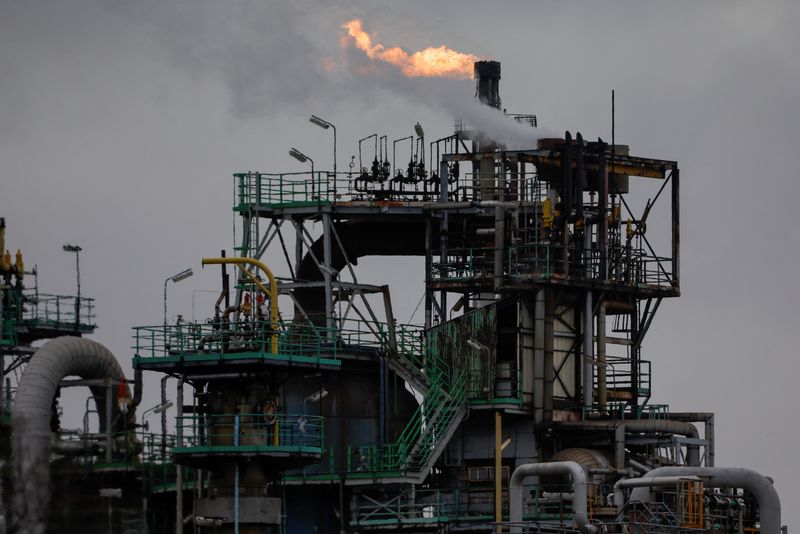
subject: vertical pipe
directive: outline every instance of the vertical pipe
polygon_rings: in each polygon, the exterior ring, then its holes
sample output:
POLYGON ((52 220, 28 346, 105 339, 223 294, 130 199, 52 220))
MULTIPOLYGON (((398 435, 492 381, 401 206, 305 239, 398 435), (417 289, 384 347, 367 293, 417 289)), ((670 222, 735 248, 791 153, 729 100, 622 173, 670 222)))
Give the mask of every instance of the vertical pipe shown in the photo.
POLYGON ((234 480, 234 533, 239 534, 239 498, 240 492, 239 488, 240 478, 239 466, 238 461, 235 463, 234 480))
POLYGON ((432 295, 429 289, 431 280, 433 243, 432 232, 432 222, 430 211, 426 215, 425 238, 426 247, 425 252, 425 330, 430 329, 432 325, 432 295))
POLYGON ((614 431, 615 447, 615 469, 620 470, 625 469, 626 460, 625 453, 625 424, 617 424, 614 431))
POLYGON ((631 389, 632 397, 630 404, 635 407, 639 405, 639 359, 640 347, 638 317, 638 303, 635 304, 634 310, 630 315, 630 355, 631 377, 631 389))
MULTIPOLYGON (((584 407, 587 411, 591 410, 593 403, 593 396, 594 338, 593 305, 593 300, 592 289, 586 290, 584 318, 583 372, 584 388, 583 401, 584 399, 584 407)), ((587 279, 591 279, 591 249, 592 243, 591 226, 585 223, 584 226, 584 259, 587 279)))
MULTIPOLYGON (((234 532, 235 534, 239 534, 239 507, 240 491, 239 487, 240 483, 240 474, 238 461, 236 461, 234 467, 234 532)), ((237 414, 234 418, 234 432, 233 441, 234 447, 238 447, 239 443, 239 417, 237 414)))
POLYGON ((113 436, 112 421, 113 383, 111 378, 107 378, 106 381, 105 417, 106 446, 105 457, 106 463, 111 463, 112 459, 113 436))
POLYGON ((494 290, 497 294, 503 283, 503 265, 505 245, 505 208, 499 205, 495 207, 495 242, 494 265, 494 290))
POLYGON ((536 294, 535 298, 534 319, 534 353, 533 372, 534 422, 537 424, 543 421, 544 397, 544 353, 545 321, 545 313, 544 290, 539 290, 536 294))
POLYGON ((607 409, 607 378, 606 355, 606 306, 605 302, 601 301, 598 306, 597 323, 597 349, 596 354, 597 358, 598 388, 598 398, 599 410, 604 413, 607 409))
MULTIPOLYGON (((179 464, 176 465, 176 513, 175 534, 183 534, 183 479, 182 466, 179 464)), ((182 446, 183 430, 182 420, 183 412, 183 378, 179 378, 177 386, 176 399, 176 446, 182 446)))
POLYGON ((607 217, 608 197, 608 176, 605 163, 605 156, 606 144, 600 142, 598 160, 598 231, 597 240, 599 247, 600 266, 599 273, 599 279, 604 282, 608 277, 608 221, 607 217))
POLYGON ((707 442, 705 458, 707 467, 715 467, 715 446, 714 423, 714 414, 709 414, 706 418, 704 428, 704 438, 707 442))
MULTIPOLYGON (((448 210, 442 210, 442 216, 440 220, 440 262, 445 265, 447 261, 448 233, 448 210)), ((442 161, 440 167, 440 177, 441 181, 440 196, 440 202, 444 203, 448 202, 448 184, 449 170, 446 162, 442 161)), ((440 292, 440 307, 442 316, 441 318, 442 322, 446 321, 447 305, 447 293, 445 289, 440 292)), ((442 277, 446 277, 446 271, 442 271, 442 277)))
POLYGON ((502 533, 502 521, 503 517, 502 512, 502 417, 500 412, 496 411, 494 415, 495 423, 495 513, 495 522, 498 524, 496 532, 502 533))
POLYGON ((332 236, 331 229, 331 216, 328 211, 323 214, 323 245, 324 249, 323 254, 324 269, 325 297, 326 300, 325 305, 327 336, 332 339, 334 336, 332 331, 334 327, 333 318, 333 305, 331 267, 331 259, 332 254, 331 245, 332 236))
POLYGON ((552 420, 553 404, 553 393, 554 371, 553 363, 554 355, 554 323, 555 307, 553 291, 550 287, 546 287, 544 290, 544 345, 543 349, 544 359, 544 388, 543 411, 543 417, 546 422, 552 420))
MULTIPOLYGON (((166 461, 167 455, 167 438, 166 440, 167 432, 167 409, 162 409, 160 414, 161 426, 161 440, 160 449, 162 461, 166 461)), ((166 405, 167 401, 166 386, 166 382, 170 377, 168 374, 161 378, 161 397, 160 401, 162 407, 166 405)))
POLYGON ((675 166, 672 170, 672 186, 671 190, 672 194, 672 267, 673 285, 678 288, 680 287, 680 225, 679 202, 679 169, 675 166))
POLYGON ((384 356, 380 356, 379 359, 379 428, 378 445, 383 446, 385 442, 386 418, 386 379, 385 360, 384 356))

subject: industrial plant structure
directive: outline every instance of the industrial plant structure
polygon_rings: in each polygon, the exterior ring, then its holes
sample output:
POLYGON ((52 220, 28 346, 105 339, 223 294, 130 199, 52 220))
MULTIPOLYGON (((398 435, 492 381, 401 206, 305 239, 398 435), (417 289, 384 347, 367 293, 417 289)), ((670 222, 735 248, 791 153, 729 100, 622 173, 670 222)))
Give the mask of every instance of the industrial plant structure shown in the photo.
MULTIPOLYGON (((393 141, 377 133, 361 139, 347 172, 319 170, 305 154, 292 148, 293 157, 311 166, 308 172, 279 174, 249 172, 234 174, 234 210, 241 220, 234 254, 211 254, 201 262, 220 271, 220 292, 212 318, 134 328, 134 379, 126 380, 108 350, 77 337, 94 329, 88 299, 63 301, 57 318, 40 312, 48 298, 23 289, 23 262, 2 264, 4 374, 27 362, 16 391, 4 388, 3 428, 15 432, 10 455, 13 484, 4 491, 5 510, 17 532, 61 532, 66 524, 85 532, 305 533, 310 532, 481 532, 780 533, 780 502, 770 479, 747 469, 715 467, 714 415, 679 412, 651 402, 652 369, 641 348, 663 299, 680 296, 680 177, 677 162, 634 156, 626 145, 566 133, 563 138, 540 138, 535 116, 501 112, 499 62, 475 62, 476 97, 530 132, 531 147, 506 147, 477 125, 457 121, 453 134, 430 142, 419 123, 411 136, 393 141), (377 272, 360 281, 353 266, 370 256, 416 256, 424 260, 424 322, 416 326, 397 323, 388 285, 377 272), (90 385, 100 423, 99 433, 62 434, 52 418, 53 396, 67 385, 90 385), (141 399, 141 381, 161 373, 161 413, 173 398, 179 415, 159 433, 149 433, 133 415, 141 399), (47 343, 32 356, 31 340, 65 335, 47 343)), ((317 126, 334 127, 322 118, 312 117, 317 126)))

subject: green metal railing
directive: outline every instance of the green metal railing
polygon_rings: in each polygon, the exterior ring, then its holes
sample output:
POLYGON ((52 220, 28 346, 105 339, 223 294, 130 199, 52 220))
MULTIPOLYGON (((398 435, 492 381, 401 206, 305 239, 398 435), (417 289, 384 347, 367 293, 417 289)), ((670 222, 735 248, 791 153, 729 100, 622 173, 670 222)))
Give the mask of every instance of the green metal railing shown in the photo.
POLYGON ((488 520, 494 517, 494 493, 490 490, 481 492, 452 490, 418 490, 412 491, 405 491, 389 496, 370 496, 363 493, 356 495, 350 525, 354 527, 405 525, 443 523, 459 520, 488 520))
POLYGON ((267 355, 272 354, 271 342, 273 334, 278 333, 278 355, 299 356, 314 359, 336 359, 337 344, 332 341, 331 331, 322 327, 289 323, 279 323, 275 329, 269 321, 246 321, 235 323, 221 321, 205 323, 184 323, 172 325, 134 327, 134 344, 132 348, 138 358, 161 358, 170 356, 215 355, 235 354, 246 352, 267 355))
POLYGON ((415 471, 423 468, 430 460, 442 438, 446 434, 458 411, 463 407, 465 400, 465 371, 458 371, 452 381, 444 374, 433 374, 431 387, 397 439, 392 443, 348 448, 347 473, 370 472, 380 472, 387 473, 405 471, 415 471))
MULTIPOLYGON (((525 243, 506 247, 503 252, 504 256, 504 276, 517 276, 547 279, 558 276, 579 279, 599 280, 601 265, 604 259, 598 251, 593 251, 580 261, 565 263, 563 248, 560 244, 541 243, 525 243)), ((607 257, 607 280, 612 283, 631 286, 649 286, 672 287, 674 282, 671 272, 664 266, 671 266, 671 258, 650 255, 641 248, 634 247, 627 253, 607 257)), ((434 258, 431 271, 433 280, 442 280, 447 279, 453 281, 492 277, 494 273, 494 261, 495 247, 473 247, 469 248, 448 248, 443 262, 439 257, 434 258)))
POLYGON ((174 450, 176 453, 198 451, 215 452, 227 452, 246 451, 255 449, 263 451, 304 452, 322 454, 324 447, 324 419, 320 416, 272 413, 244 413, 192 415, 185 415, 177 418, 177 442, 174 450))
POLYGON ((60 329, 73 329, 77 326, 82 329, 95 328, 94 298, 45 294, 25 294, 24 309, 22 313, 22 321, 29 325, 45 326, 60 329))
POLYGON ((318 171, 313 174, 309 172, 276 174, 252 172, 234 174, 236 193, 237 210, 246 211, 252 206, 267 206, 324 203, 333 201, 336 195, 337 181, 342 183, 341 191, 346 192, 348 188, 346 178, 337 179, 333 173, 318 171))

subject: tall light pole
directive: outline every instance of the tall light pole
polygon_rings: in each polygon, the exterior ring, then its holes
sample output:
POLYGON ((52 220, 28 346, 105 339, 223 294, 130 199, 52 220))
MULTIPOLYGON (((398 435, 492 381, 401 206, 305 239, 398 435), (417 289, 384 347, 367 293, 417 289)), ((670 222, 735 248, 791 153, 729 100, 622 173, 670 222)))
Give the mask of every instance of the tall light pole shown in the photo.
POLYGON ((78 325, 80 321, 81 290, 79 264, 79 254, 82 249, 80 246, 76 246, 68 243, 62 246, 62 251, 75 253, 76 261, 77 289, 77 294, 75 304, 75 324, 78 325))
POLYGON ((337 166, 337 161, 336 148, 337 144, 336 131, 336 127, 330 122, 319 117, 315 115, 312 115, 309 120, 312 123, 324 129, 332 129, 333 133, 333 158, 334 184, 334 197, 336 194, 337 166))
POLYGON ((163 325, 165 328, 165 335, 166 337, 167 315, 167 288, 168 282, 173 281, 171 282, 176 283, 191 277, 193 274, 193 270, 189 268, 165 279, 164 284, 163 302, 164 306, 164 310, 163 325))
POLYGON ((289 151, 290 156, 302 163, 309 162, 311 166, 312 186, 312 198, 314 197, 315 193, 314 168, 314 163, 312 159, 293 147, 289 151))

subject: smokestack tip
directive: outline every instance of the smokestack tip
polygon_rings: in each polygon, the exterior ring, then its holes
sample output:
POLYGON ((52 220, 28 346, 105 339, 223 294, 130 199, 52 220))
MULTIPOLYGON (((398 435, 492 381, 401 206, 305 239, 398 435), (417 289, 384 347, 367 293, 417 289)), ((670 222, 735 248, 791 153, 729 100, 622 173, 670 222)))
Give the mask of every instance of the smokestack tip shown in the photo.
POLYGON ((501 78, 501 65, 499 61, 489 60, 482 60, 474 62, 474 78, 478 79, 486 77, 489 78, 501 78))

